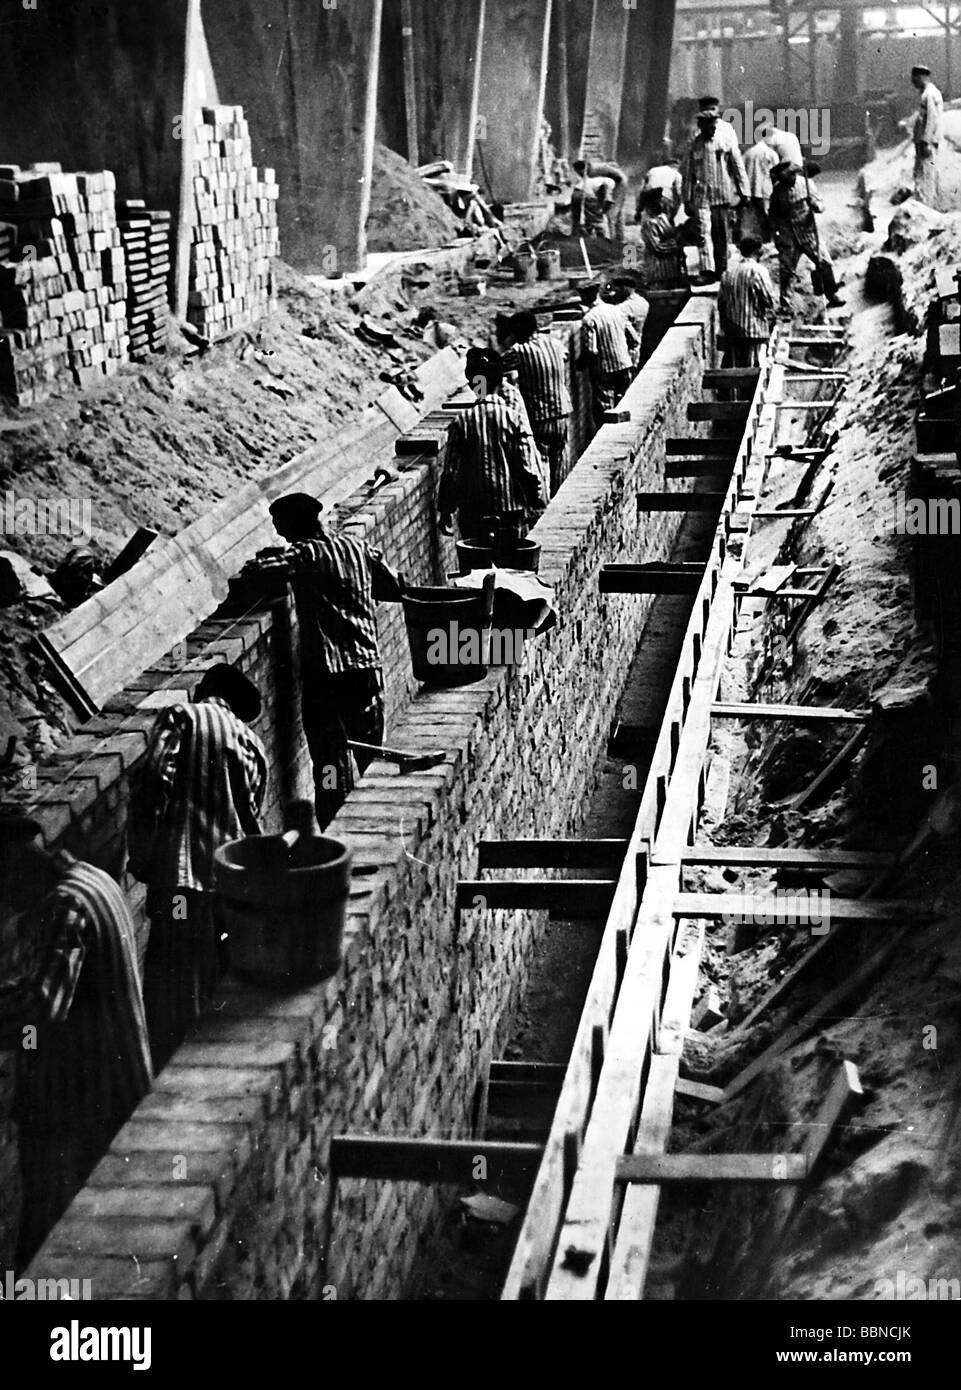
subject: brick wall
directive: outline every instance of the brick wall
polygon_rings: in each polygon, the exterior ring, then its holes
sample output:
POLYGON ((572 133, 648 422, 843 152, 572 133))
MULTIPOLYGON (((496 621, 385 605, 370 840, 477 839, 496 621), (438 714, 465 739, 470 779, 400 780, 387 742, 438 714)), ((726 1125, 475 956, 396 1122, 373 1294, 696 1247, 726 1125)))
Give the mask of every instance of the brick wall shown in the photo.
MULTIPOLYGON (((228 981, 220 1001, 164 1071, 43 1247, 31 1272, 93 1278, 95 1296, 278 1298, 316 1295, 325 1284, 340 1298, 397 1296, 441 1204, 430 1186, 365 1182, 342 1183, 334 1207, 328 1203, 327 1158, 331 1134, 346 1130, 451 1137, 467 1135, 473 1092, 486 1058, 499 1055, 544 918, 526 913, 467 913, 458 924, 452 907, 457 878, 473 876, 477 841, 488 836, 576 834, 597 777, 604 742, 649 603, 642 598, 597 594, 597 570, 607 560, 667 557, 680 513, 637 515, 633 494, 660 485, 664 433, 682 433, 686 401, 701 394, 699 375, 713 342, 709 302, 687 309, 692 325, 670 331, 628 394, 632 423, 607 427, 597 435, 534 530, 543 547, 541 576, 556 589, 559 626, 535 645, 520 669, 495 672, 473 686, 413 694, 399 610, 383 610, 391 737, 400 745, 449 750, 441 768, 401 778, 375 763, 330 830, 351 842, 355 860, 343 967, 330 982, 291 996, 270 995, 228 981)), ((84 729, 84 760, 66 783, 47 773, 50 796, 40 810, 49 832, 115 872, 119 871, 127 773, 141 755, 152 714, 140 705, 152 690, 185 678, 172 662, 147 674, 84 729)), ((214 651, 240 663, 266 691, 262 729, 276 769, 269 814, 310 782, 294 708, 296 638, 288 605, 280 601, 261 611, 204 624, 187 643, 187 675, 204 667, 214 651)), ((450 566, 434 523, 433 495, 442 460, 420 459, 351 520, 416 582, 450 566)))

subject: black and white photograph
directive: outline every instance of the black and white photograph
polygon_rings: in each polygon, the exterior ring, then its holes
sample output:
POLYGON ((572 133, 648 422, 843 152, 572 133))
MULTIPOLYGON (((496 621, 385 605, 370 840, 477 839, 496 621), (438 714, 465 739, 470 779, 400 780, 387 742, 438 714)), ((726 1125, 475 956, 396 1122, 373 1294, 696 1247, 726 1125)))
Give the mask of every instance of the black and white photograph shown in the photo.
MULTIPOLYGON (((391 1345, 338 1304, 634 1303, 638 1343, 682 1364, 780 1374, 781 1365, 935 1366, 961 1293, 961 4, 815 0, 0 0, 0 1323, 33 1368, 86 1363, 180 1380, 200 1325, 186 1302, 274 1305, 218 1315, 208 1369, 292 1366, 332 1334, 391 1345)), ((604 1328, 573 1328, 596 1378, 604 1328)))

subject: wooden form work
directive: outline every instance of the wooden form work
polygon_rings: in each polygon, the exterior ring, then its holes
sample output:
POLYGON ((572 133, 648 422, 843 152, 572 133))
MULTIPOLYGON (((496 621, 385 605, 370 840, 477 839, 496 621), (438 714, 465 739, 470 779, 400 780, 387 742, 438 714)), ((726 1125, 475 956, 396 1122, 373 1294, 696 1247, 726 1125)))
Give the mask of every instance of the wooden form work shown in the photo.
MULTIPOLYGON (((663 723, 654 742, 650 770, 622 872, 616 886, 578 1033, 502 1297, 556 1300, 634 1300, 644 1295, 661 1186, 669 1182, 752 1180, 771 1182, 792 1192, 776 1208, 781 1228, 793 1209, 797 1193, 820 1150, 808 1141, 800 1153, 703 1157, 667 1154, 675 1095, 718 1105, 731 1091, 680 1079, 680 1057, 697 983, 699 948, 690 945, 691 917, 715 916, 738 894, 684 894, 681 881, 685 867, 703 862, 736 867, 822 868, 875 867, 891 858, 859 851, 697 846, 694 837, 706 783, 705 764, 714 718, 770 718, 863 723, 868 712, 788 706, 721 703, 717 697, 722 666, 733 638, 742 586, 738 562, 725 547, 735 506, 745 510, 749 529, 764 485, 784 373, 769 351, 761 364, 743 441, 729 463, 731 474, 710 560, 702 573, 663 723)), ((845 918, 902 916, 904 903, 840 903, 831 900, 845 918)), ((600 584, 606 592, 624 592, 630 585, 629 567, 605 567, 600 584)), ((668 450, 674 456, 697 453, 685 439, 668 450)), ((807 602, 813 593, 805 588, 796 596, 807 602)))
MULTIPOLYGON (((704 761, 722 657, 734 628, 734 596, 730 577, 740 569, 725 546, 730 517, 740 502, 748 469, 759 475, 753 491, 760 494, 766 456, 762 402, 776 368, 767 353, 758 377, 743 439, 731 442, 725 461, 730 473, 709 562, 694 585, 686 573, 681 581, 693 598, 691 616, 624 865, 615 888, 587 998, 552 1125, 503 1292, 503 1298, 591 1299, 641 1296, 660 1187, 634 1184, 619 1192, 618 1163, 631 1148, 638 1155, 664 1154, 668 1141, 682 1045, 697 982, 697 951, 678 957, 673 903, 680 886, 681 859, 704 785, 704 761)), ((717 450, 719 441, 668 441, 667 453, 675 457, 717 450)), ((609 592, 623 592, 632 578, 628 570, 605 567, 600 584, 609 592)), ((648 581, 633 568, 637 585, 648 581)))

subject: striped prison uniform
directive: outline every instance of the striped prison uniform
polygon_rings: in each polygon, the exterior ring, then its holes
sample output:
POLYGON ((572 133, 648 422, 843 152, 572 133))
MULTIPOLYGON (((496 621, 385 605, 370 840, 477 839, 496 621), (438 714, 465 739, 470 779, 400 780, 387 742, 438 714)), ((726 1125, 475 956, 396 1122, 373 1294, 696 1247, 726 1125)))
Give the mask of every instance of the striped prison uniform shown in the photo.
POLYGON ((374 756, 350 750, 350 740, 381 746, 384 734, 384 684, 377 633, 376 603, 400 601, 401 587, 398 577, 378 551, 359 538, 319 527, 317 536, 256 562, 261 573, 290 580, 295 602, 301 641, 302 719, 313 768, 316 813, 321 830, 328 826, 356 783, 355 766, 362 774, 374 756))
POLYGON ((582 324, 582 340, 584 351, 589 355, 592 387, 592 414, 595 425, 600 427, 605 411, 613 408, 624 394, 633 378, 633 361, 631 345, 638 340, 623 306, 611 304, 599 299, 585 315, 582 324))
POLYGON ((640 233, 645 252, 644 270, 648 287, 656 289, 676 288, 682 285, 685 277, 685 263, 679 232, 666 212, 657 214, 643 213, 640 222, 640 233))
POLYGON ((449 426, 445 467, 439 485, 438 508, 442 518, 457 514, 459 532, 464 539, 486 534, 486 518, 504 518, 507 513, 520 512, 528 524, 542 512, 547 501, 543 464, 526 414, 500 392, 484 397, 456 416, 449 426))
POLYGON ((153 727, 145 764, 132 801, 128 833, 132 871, 148 883, 147 907, 152 922, 144 969, 144 999, 155 1068, 159 1071, 183 1038, 226 965, 214 911, 214 852, 229 841, 260 833, 259 817, 267 782, 267 756, 259 737, 217 697, 189 705, 177 704, 162 712, 153 727))
POLYGON ((720 282, 719 297, 719 311, 727 342, 727 351, 724 365, 735 367, 750 367, 758 365, 760 345, 768 339, 775 312, 774 288, 767 269, 748 256, 726 271, 720 282))
POLYGON ((778 253, 781 308, 787 310, 790 306, 792 288, 800 258, 805 255, 821 273, 829 285, 834 285, 833 267, 829 257, 821 248, 815 214, 824 210, 815 186, 799 172, 792 185, 777 184, 772 194, 770 212, 774 242, 778 253))
POLYGON ((701 272, 706 275, 721 274, 726 267, 731 235, 731 212, 741 198, 748 198, 751 192, 734 128, 727 122, 719 119, 713 136, 708 140, 700 133, 691 143, 684 169, 683 187, 685 204, 693 205, 698 224, 700 263, 701 272))
POLYGON ((17 1051, 16 1113, 22 1169, 23 1199, 17 1265, 23 1268, 62 1214, 117 1131, 152 1085, 153 1076, 138 966, 134 925, 122 891, 105 871, 61 853, 55 856, 58 878, 55 887, 23 924, 31 946, 31 968, 24 976, 0 985, 0 1049, 17 1051), (29 1046, 22 1029, 36 1027, 35 1046, 29 1046))
POLYGON ((548 471, 549 494, 554 495, 562 480, 568 435, 569 421, 573 406, 567 383, 567 356, 564 346, 550 334, 539 333, 532 338, 511 348, 505 355, 505 367, 517 374, 520 391, 524 399, 534 438, 548 471))

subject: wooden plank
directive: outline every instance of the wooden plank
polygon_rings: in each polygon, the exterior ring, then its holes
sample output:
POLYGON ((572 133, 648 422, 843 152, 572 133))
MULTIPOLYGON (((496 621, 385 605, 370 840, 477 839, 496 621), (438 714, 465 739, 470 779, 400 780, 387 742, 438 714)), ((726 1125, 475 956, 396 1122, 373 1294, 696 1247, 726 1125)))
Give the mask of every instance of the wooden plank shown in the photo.
POLYGON ((687 407, 686 417, 688 421, 722 421, 736 423, 747 422, 752 407, 750 401, 715 402, 701 401, 703 402, 690 402, 687 407))
POLYGON ((546 840, 542 839, 482 840, 478 846, 480 871, 510 868, 557 868, 620 867, 629 844, 626 839, 568 839, 546 840))
POLYGON ((639 493, 637 497, 638 512, 684 511, 689 512, 717 512, 724 504, 727 494, 720 492, 679 492, 639 493))
POLYGON ((756 385, 760 376, 760 368, 721 368, 706 370, 702 375, 702 388, 712 390, 723 389, 732 384, 756 385))
POLYGON ((723 1088, 699 1082, 686 1078, 678 1078, 676 1086, 676 1095, 705 1102, 716 1105, 722 1103, 724 1098, 724 1092, 723 1088))
POLYGON ((693 437, 686 438, 670 437, 665 440, 665 454, 670 455, 718 454, 724 456, 733 462, 739 452, 740 440, 736 439, 693 437))
POLYGON ((616 884, 614 880, 580 880, 566 879, 501 881, 480 879, 458 882, 455 903, 458 910, 543 910, 568 918, 604 916, 609 909, 616 884))
POLYGON ((617 1164, 616 1178, 618 1182, 644 1184, 712 1182, 763 1184, 801 1183, 808 1177, 808 1160, 803 1154, 787 1153, 750 1154, 635 1154, 622 1157, 617 1164))
POLYGON ((733 1031, 739 1034, 746 1034, 761 1017, 778 1003, 793 987, 799 978, 826 953, 829 946, 833 946, 836 938, 831 934, 827 934, 799 958, 749 1012, 740 1022, 733 1031))
POLYGON ((445 1140, 338 1134, 331 1138, 330 1164, 334 1181, 353 1178, 444 1183, 475 1182, 477 1158, 483 1158, 487 1165, 486 1181, 515 1180, 532 1176, 542 1156, 544 1146, 533 1143, 494 1142, 477 1140, 445 1140))
POLYGON ((882 869, 895 863, 897 856, 892 852, 886 852, 825 848, 757 847, 696 845, 682 853, 682 863, 724 866, 765 867, 800 869, 836 869, 859 868, 882 869))
POLYGON ((698 591, 703 573, 701 566, 654 564, 609 564, 601 567, 599 579, 599 589, 601 593, 628 593, 693 594, 698 591))
POLYGON ((870 718, 870 710, 846 710, 838 708, 780 704, 763 704, 747 702, 727 702, 714 704, 712 711, 713 717, 752 720, 791 719, 806 722, 860 723, 870 718))
MULTIPOLYGON (((747 918, 762 921, 779 915, 785 925, 808 925, 807 906, 811 901, 805 889, 792 889, 766 893, 682 892, 677 895, 674 910, 676 916, 714 920, 747 918)), ((923 920, 931 917, 931 908, 914 900, 846 899, 832 895, 814 899, 817 917, 814 925, 821 927, 821 914, 832 921, 879 922, 902 919, 923 920)), ((829 930, 826 919, 822 930, 829 930)))
POLYGON ((725 476, 731 472, 734 462, 733 456, 715 455, 688 459, 677 457, 668 457, 665 461, 664 478, 673 480, 697 477, 714 477, 725 476))
POLYGON ((900 947, 909 930, 905 928, 898 931, 863 965, 821 998, 818 1002, 799 1022, 783 1032, 773 1043, 724 1087, 725 1103, 742 1092, 776 1060, 793 1047, 827 1019, 838 1017, 836 1012, 871 981, 900 947))

